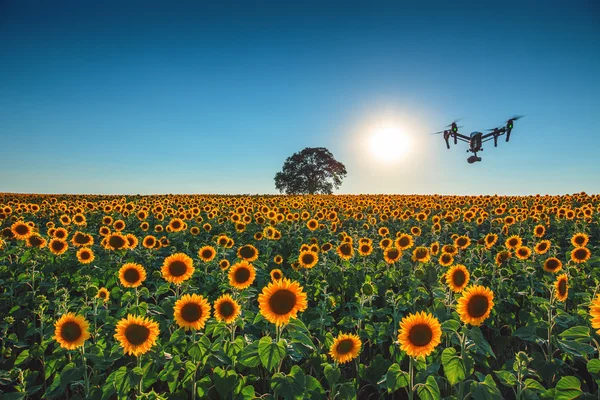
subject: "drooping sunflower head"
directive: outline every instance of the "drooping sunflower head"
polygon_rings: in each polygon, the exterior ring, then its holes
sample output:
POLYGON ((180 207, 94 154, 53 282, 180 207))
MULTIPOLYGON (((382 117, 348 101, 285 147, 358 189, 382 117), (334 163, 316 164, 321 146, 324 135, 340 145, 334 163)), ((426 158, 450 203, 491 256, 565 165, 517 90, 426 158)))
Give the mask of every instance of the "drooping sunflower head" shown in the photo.
POLYGON ((82 247, 77 251, 76 255, 79 262, 83 264, 88 264, 94 261, 95 257, 94 253, 91 249, 86 247, 82 247))
POLYGON ((68 313, 61 316, 55 324, 55 328, 54 339, 59 343, 61 347, 70 350, 76 349, 84 344, 85 340, 90 339, 89 324, 84 317, 73 313, 68 313))
POLYGON ((536 253, 541 255, 547 253, 551 246, 551 242, 548 240, 543 240, 541 241, 535 245, 534 250, 536 253))
POLYGON ((199 249, 198 254, 199 258, 203 261, 205 262, 209 262, 213 260, 215 258, 216 254, 216 250, 211 246, 203 246, 203 247, 199 249))
POLYGON ((229 281, 231 286, 239 290, 243 290, 250 286, 254 281, 256 276, 256 272, 254 266, 246 261, 241 261, 231 266, 229 273, 229 281))
POLYGON ((110 293, 106 288, 103 287, 98 290, 96 297, 103 300, 105 302, 109 301, 110 293))
POLYGON ((554 286, 555 286, 555 295, 558 301, 564 301, 567 299, 568 295, 568 278, 566 274, 563 274, 558 276, 554 286))
POLYGON ((575 233, 571 238, 571 242, 574 247, 585 247, 589 241, 589 237, 587 234, 583 233, 575 233))
POLYGON ((412 259, 414 261, 425 263, 429 261, 430 260, 430 256, 429 249, 426 247, 422 246, 418 246, 413 250, 412 259))
POLYGON ((485 241, 485 246, 488 250, 489 249, 494 246, 498 239, 498 235, 494 233, 489 233, 485 236, 484 243, 485 241))
POLYGON ((462 297, 457 300, 457 311, 461 320, 466 324, 477 326, 481 325, 489 316, 494 305, 493 299, 494 295, 492 291, 488 288, 480 285, 475 285, 464 290, 462 297))
POLYGON ((287 324, 291 318, 296 318, 298 313, 305 311, 308 305, 307 297, 299 283, 286 278, 277 281, 273 281, 263 288, 262 293, 258 295, 259 308, 261 315, 270 322, 277 325, 287 324))
POLYGON ((562 263, 558 258, 554 257, 551 257, 546 260, 545 260, 543 268, 547 272, 555 273, 559 272, 562 268, 563 264, 562 263))
POLYGON ((462 291, 468 284, 470 278, 470 274, 465 266, 461 264, 456 264, 449 269, 446 274, 446 282, 452 291, 458 293, 462 291))
POLYGON ((329 354, 334 360, 340 364, 347 363, 358 357, 362 346, 362 342, 358 336, 354 334, 339 334, 334 340, 330 348, 329 354))
POLYGON ((283 279, 284 276, 281 270, 279 269, 274 269, 270 272, 270 276, 272 280, 273 281, 277 281, 283 279))
POLYGON ((423 356, 425 357, 431 354, 434 350, 436 346, 440 343, 442 330, 438 319, 429 313, 421 312, 415 314, 411 314, 403 318, 400 324, 398 339, 401 350, 405 351, 409 356, 414 358, 423 356))
POLYGON ((164 279, 169 282, 178 285, 187 280, 193 275, 195 269, 193 266, 193 261, 190 257, 183 253, 176 253, 164 259, 161 271, 164 279))
POLYGON ((309 250, 306 250, 301 252, 298 258, 298 262, 301 267, 309 269, 314 267, 318 262, 319 258, 318 259, 318 254, 309 250))
POLYGON ((115 330, 116 332, 114 336, 126 354, 137 356, 141 355, 149 351, 156 342, 159 332, 159 324, 148 318, 128 314, 126 318, 121 319, 117 324, 115 330))
POLYGON ((133 263, 126 263, 120 268, 119 273, 119 278, 121 283, 124 287, 133 288, 140 286, 146 278, 146 272, 143 266, 139 264, 133 263))
POLYGON ((436 255, 439 253, 440 247, 439 242, 435 241, 437 242, 433 242, 430 246, 430 251, 432 255, 436 255))
POLYGON ((257 249, 252 245, 246 245, 242 246, 238 249, 237 254, 238 258, 242 259, 249 262, 256 261, 254 260, 258 259, 259 253, 257 249))
POLYGON ((238 303, 228 294, 224 294, 217 299, 214 304, 214 315, 217 321, 222 321, 226 323, 231 323, 237 319, 241 312, 241 309, 238 303))
POLYGON ((26 223, 22 221, 16 221, 18 222, 14 222, 11 226, 11 230, 15 238, 21 240, 25 240, 30 236, 33 234, 33 230, 31 226, 26 223))
POLYGON ((187 294, 181 297, 181 299, 177 300, 174 306, 174 318, 178 325, 186 330, 192 329, 197 330, 202 329, 210 316, 210 305, 206 299, 203 296, 194 294, 191 295, 187 294))
POLYGON ((588 248, 584 247, 577 247, 571 251, 571 260, 576 263, 583 263, 590 259, 591 255, 591 251, 588 248))
POLYGON ((352 258, 354 254, 354 249, 351 243, 344 242, 337 247, 337 253, 339 257, 345 260, 348 260, 352 258))
POLYGON ((498 252, 496 256, 495 261, 498 266, 500 266, 507 262, 512 256, 511 252, 506 250, 505 250, 498 252))

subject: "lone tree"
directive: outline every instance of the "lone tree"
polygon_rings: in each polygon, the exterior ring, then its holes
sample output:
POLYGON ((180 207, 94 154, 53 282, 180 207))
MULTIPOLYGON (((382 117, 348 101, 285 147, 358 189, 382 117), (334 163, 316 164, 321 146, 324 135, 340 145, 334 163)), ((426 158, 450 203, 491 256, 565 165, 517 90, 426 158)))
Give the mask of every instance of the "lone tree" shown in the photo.
POLYGON ((279 191, 288 194, 331 194, 335 185, 336 190, 341 184, 343 179, 347 173, 345 166, 334 158, 330 151, 323 147, 305 148, 301 152, 297 152, 287 158, 283 166, 282 171, 277 173, 274 178, 276 187, 279 191))

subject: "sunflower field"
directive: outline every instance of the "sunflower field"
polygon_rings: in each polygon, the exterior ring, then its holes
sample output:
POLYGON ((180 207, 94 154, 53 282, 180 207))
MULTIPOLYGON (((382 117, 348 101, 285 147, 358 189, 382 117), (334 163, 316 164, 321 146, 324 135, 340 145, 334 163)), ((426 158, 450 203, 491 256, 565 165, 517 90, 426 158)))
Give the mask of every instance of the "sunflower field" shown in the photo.
POLYGON ((0 194, 0 398, 5 399, 423 399, 571 399, 600 398, 600 195, 579 194, 560 196, 410 196, 406 195, 270 196, 163 195, 149 196, 37 195, 0 194))

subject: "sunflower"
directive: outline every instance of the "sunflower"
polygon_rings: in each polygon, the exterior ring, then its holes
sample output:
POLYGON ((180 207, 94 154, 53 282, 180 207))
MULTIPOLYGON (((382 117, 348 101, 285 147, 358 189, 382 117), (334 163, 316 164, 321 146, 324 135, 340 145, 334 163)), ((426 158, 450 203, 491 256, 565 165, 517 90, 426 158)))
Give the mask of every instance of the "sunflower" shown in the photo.
POLYGON ((86 247, 83 247, 78 250, 76 254, 78 261, 82 264, 88 264, 94 261, 95 257, 94 253, 91 249, 86 247))
POLYGON ((447 271, 446 275, 446 282, 451 290, 457 293, 462 291, 467 285, 470 279, 470 275, 467 269, 464 265, 460 264, 456 264, 447 271))
POLYGON ((558 301, 564 301, 567 299, 568 295, 568 278, 566 274, 563 274, 558 276, 556 281, 554 285, 555 287, 555 291, 556 297, 558 301))
POLYGON ((311 231, 313 231, 317 229, 319 224, 318 225, 318 221, 314 219, 309 219, 306 224, 307 228, 311 231))
POLYGON ((26 223, 22 221, 17 221, 11 225, 11 230, 15 238, 21 240, 25 240, 30 236, 33 234, 33 230, 31 226, 26 223))
POLYGON ((68 248, 68 243, 65 241, 60 239, 54 238, 49 241, 48 247, 53 254, 58 256, 66 252, 68 248))
POLYGON ((259 307, 261 315, 270 322, 278 325, 287 324, 291 318, 296 318, 298 312, 304 312, 308 305, 306 293, 303 292, 299 283, 286 278, 281 280, 272 282, 263 288, 262 292, 258 297, 259 307))
POLYGON ((96 297, 101 299, 105 302, 109 301, 110 293, 106 288, 103 287, 99 289, 97 294, 96 297))
POLYGON ((227 259, 223 259, 219 261, 219 266, 222 271, 226 271, 230 267, 230 263, 227 259))
POLYGON ((585 247, 577 247, 571 251, 571 260, 576 263, 583 263, 590 259, 591 255, 591 253, 589 249, 585 247))
POLYGON ((493 233, 488 233, 485 237, 485 239, 484 240, 486 249, 489 249, 494 246, 498 239, 498 235, 493 233))
POLYGON ((259 254, 257 248, 252 245, 244 245, 239 248, 237 252, 237 257, 242 259, 248 262, 252 262, 256 260, 258 258, 259 254))
POLYGON ((172 232, 178 232, 183 230, 186 229, 186 225, 184 221, 182 219, 178 218, 174 218, 169 222, 168 226, 172 232))
POLYGON ((463 291, 463 296, 458 299, 457 310, 461 320, 466 324, 477 326, 481 325, 484 320, 488 318, 494 305, 493 299, 494 295, 490 289, 480 285, 476 285, 468 288, 463 291))
POLYGON ((203 247, 199 249, 198 254, 199 258, 203 261, 205 262, 209 262, 213 260, 215 258, 216 254, 216 250, 211 246, 203 246, 203 247))
POLYGON ((389 264, 393 264, 394 263, 400 259, 402 255, 402 251, 401 251, 396 247, 389 247, 384 250, 384 258, 385 262, 389 264))
POLYGON ((329 354, 337 363, 342 364, 349 362, 358 357, 361 349, 362 343, 359 337, 354 334, 340 334, 335 339, 330 348, 329 354))
POLYGON ((448 267, 449 266, 453 264, 454 260, 453 256, 450 254, 446 253, 442 253, 438 261, 440 265, 448 267))
POLYGON ((534 231, 533 232, 534 236, 540 238, 544 236, 546 230, 544 226, 542 225, 538 225, 534 227, 534 231))
POLYGON ((421 356, 425 357, 431 354, 435 348, 441 341, 441 336, 442 332, 440 323, 436 317, 429 313, 421 312, 414 314, 410 314, 402 319, 398 335, 398 339, 401 350, 406 352, 408 356, 415 358, 421 356))
POLYGON ((280 255, 276 255, 273 260, 275 264, 280 265, 283 263, 283 257, 280 255))
POLYGON ((68 231, 64 228, 58 228, 54 230, 53 235, 56 238, 64 240, 66 239, 68 235, 68 231))
POLYGON ((210 316, 210 305, 206 299, 203 296, 194 294, 190 295, 186 294, 176 301, 174 307, 174 318, 178 325, 186 330, 193 329, 195 330, 202 329, 210 316))
POLYGON ((226 323, 230 323, 236 320, 236 318, 241 314, 241 309, 238 303, 228 294, 224 294, 217 299, 214 304, 214 315, 217 321, 222 321, 226 323))
POLYGON ((71 240, 72 244, 77 247, 88 246, 92 244, 93 244, 93 238, 92 236, 79 231, 77 231, 73 236, 71 240))
POLYGON ((281 270, 279 269, 274 269, 270 272, 270 276, 272 280, 273 281, 277 281, 282 279, 283 278, 283 274, 281 270))
POLYGON ((43 248, 47 245, 47 241, 38 234, 33 233, 35 234, 30 235, 26 240, 26 243, 27 247, 32 247, 43 248))
POLYGON ((298 262, 301 267, 309 269, 313 268, 318 262, 318 254, 314 252, 310 251, 302 251, 299 256, 298 258, 298 262))
POLYGON ((128 249, 128 242, 125 236, 118 232, 109 234, 110 235, 106 236, 106 240, 104 243, 104 247, 109 250, 113 250, 128 249))
POLYGON ((90 339, 89 324, 84 317, 73 313, 68 313, 61 316, 55 324, 55 333, 53 338, 59 343, 61 347, 68 350, 72 350, 84 345, 85 340, 90 339))
POLYGON ((139 242, 138 238, 134 235, 130 233, 128 234, 126 234, 125 237, 128 243, 127 248, 130 249, 134 249, 138 246, 139 242))
POLYGON ((459 236, 454 240, 455 246, 456 246, 460 249, 465 249, 471 244, 471 240, 469 237, 465 236, 459 236))
POLYGON ((562 263, 559 259, 555 257, 551 257, 546 260, 543 267, 546 272, 549 272, 556 273, 562 269, 562 263))
POLYGON ((246 261, 242 261, 235 264, 230 268, 229 275, 229 279, 230 285, 239 290, 245 289, 251 285, 254 281, 256 276, 256 271, 252 264, 251 264, 246 261))
POLYGON ((190 257, 183 253, 176 253, 164 259, 161 271, 164 279, 169 282, 178 285, 192 277, 194 272, 193 261, 190 257))
POLYGON ((140 286, 146 278, 146 272, 143 266, 139 264, 133 263, 126 263, 120 268, 119 273, 119 278, 121 283, 124 287, 133 288, 140 286))
POLYGON ((504 250, 499 252, 498 252, 495 259, 496 264, 499 266, 508 261, 512 256, 511 252, 506 250, 504 250))
POLYGON ((515 249, 521 246, 522 246, 522 241, 521 237, 517 235, 513 235, 508 238, 505 242, 505 246, 509 249, 515 249))
POLYGON ((358 245, 358 253, 362 256, 368 256, 372 253, 373 249, 371 244, 369 243, 363 243, 358 245))
POLYGON ((130 354, 136 356, 141 355, 149 351, 156 342, 159 332, 159 324, 150 319, 129 314, 126 318, 121 319, 116 325, 114 337, 120 344, 123 349, 125 354, 130 354))
POLYGON ((595 333, 600 334, 600 294, 598 294, 595 299, 591 302, 589 307, 590 311, 590 315, 592 319, 591 323, 592 327, 593 328, 599 330, 595 333))
POLYGON ((521 246, 516 249, 515 253, 518 259, 519 258, 521 260, 525 260, 529 258, 531 254, 531 250, 527 247, 525 246, 521 246))
POLYGON ((536 253, 541 255, 544 254, 550 249, 551 243, 549 240, 543 240, 541 241, 535 245, 534 250, 536 253))
POLYGON ((400 250, 405 250, 412 247, 414 243, 412 236, 407 234, 400 234, 396 240, 395 241, 395 246, 400 250))
POLYGON ((336 251, 339 257, 343 259, 344 260, 349 260, 353 257, 354 253, 354 249, 351 243, 343 243, 338 246, 336 251))
POLYGON ((418 246, 413 250, 412 259, 413 261, 417 261, 422 263, 426 263, 430 260, 430 256, 429 249, 426 247, 422 246, 418 246))
POLYGON ((146 235, 142 241, 142 244, 145 248, 150 249, 151 249, 155 248, 157 241, 156 237, 155 237, 151 235, 146 235))
POLYGON ((585 247, 589 241, 589 237, 587 234, 583 233, 576 233, 571 237, 571 242, 574 247, 585 247))
POLYGON ((454 245, 444 245, 442 248, 442 253, 448 254, 454 256, 458 254, 458 247, 454 245))

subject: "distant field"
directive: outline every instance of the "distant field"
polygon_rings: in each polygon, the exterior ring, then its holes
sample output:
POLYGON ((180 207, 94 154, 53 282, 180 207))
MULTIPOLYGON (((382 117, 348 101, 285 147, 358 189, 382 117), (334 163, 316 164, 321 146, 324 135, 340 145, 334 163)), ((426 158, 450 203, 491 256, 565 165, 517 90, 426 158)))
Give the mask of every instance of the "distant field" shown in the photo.
POLYGON ((85 196, 0 194, 0 395, 3 399, 46 398, 251 399, 255 398, 314 399, 444 398, 499 399, 570 399, 599 396, 600 373, 600 301, 599 196, 582 193, 568 196, 294 196, 85 196))

